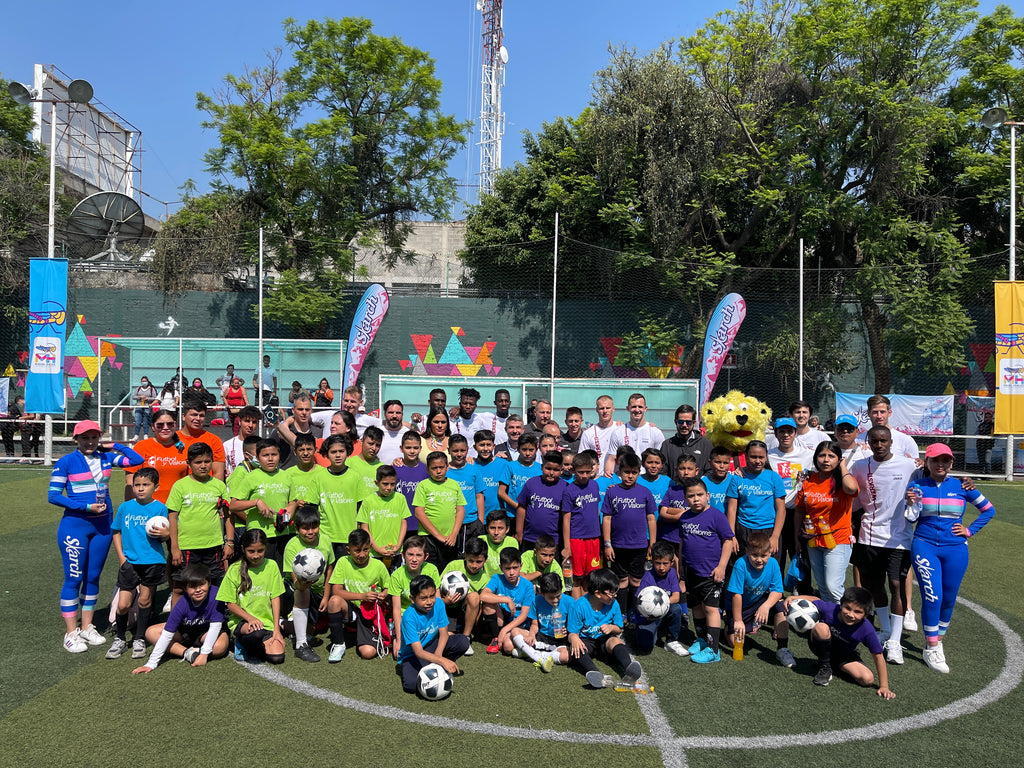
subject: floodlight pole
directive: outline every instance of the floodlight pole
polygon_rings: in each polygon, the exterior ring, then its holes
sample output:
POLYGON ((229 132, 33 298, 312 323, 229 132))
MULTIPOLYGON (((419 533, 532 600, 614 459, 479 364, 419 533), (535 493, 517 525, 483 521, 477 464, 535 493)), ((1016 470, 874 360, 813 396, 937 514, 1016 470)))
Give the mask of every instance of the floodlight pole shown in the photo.
POLYGON ((799 371, 798 400, 804 400, 804 240, 800 237, 799 246, 799 268, 798 272, 799 290, 799 329, 798 333, 799 339, 799 371))
POLYGON ((556 322, 557 300, 557 280, 558 258, 559 223, 559 212, 555 211, 555 227, 553 269, 552 317, 551 326, 551 348, 549 394, 549 398, 552 402, 552 408, 554 408, 554 398, 553 394, 554 388, 555 363, 556 345, 556 322))

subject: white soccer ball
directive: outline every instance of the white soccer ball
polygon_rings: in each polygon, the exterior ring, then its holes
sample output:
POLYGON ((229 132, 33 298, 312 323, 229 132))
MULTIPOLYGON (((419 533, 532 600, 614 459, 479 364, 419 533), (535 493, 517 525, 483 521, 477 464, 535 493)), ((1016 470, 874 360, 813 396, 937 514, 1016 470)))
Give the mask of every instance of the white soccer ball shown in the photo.
POLYGON ((450 694, 452 687, 452 677, 440 664, 432 663, 421 668, 418 674, 418 691, 426 699, 435 701, 444 699, 450 694))
POLYGON ((152 536, 158 536, 160 531, 165 528, 169 528, 169 519, 165 516, 157 515, 148 519, 145 526, 147 535, 152 536))
POLYGON ((470 583, 466 574, 461 571, 453 571, 446 574, 441 578, 440 591, 442 597, 457 596, 460 600, 465 598, 468 594, 470 590, 470 583))
POLYGON ((292 572, 305 582, 316 582, 326 571, 326 560, 324 556, 317 548, 306 548, 296 554, 292 563, 292 572))
POLYGON ((651 585, 645 588, 639 593, 637 601, 637 607, 640 613, 646 618, 653 620, 660 619, 666 615, 670 608, 670 596, 666 591, 659 587, 651 585))
POLYGON ((798 599, 789 604, 787 616, 787 621, 789 625, 795 632, 803 634, 809 632, 819 620, 820 616, 818 609, 809 601, 805 599, 798 599))

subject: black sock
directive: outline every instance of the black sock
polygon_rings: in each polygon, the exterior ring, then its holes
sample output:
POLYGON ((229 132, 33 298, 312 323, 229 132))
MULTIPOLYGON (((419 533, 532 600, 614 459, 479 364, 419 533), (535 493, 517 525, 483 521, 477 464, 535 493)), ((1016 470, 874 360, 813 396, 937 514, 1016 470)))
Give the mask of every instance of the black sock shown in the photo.
POLYGON ((597 671, 597 668, 591 657, 588 653, 585 653, 576 659, 570 658, 570 662, 581 668, 585 674, 592 671, 597 671))
POLYGON ((628 587, 620 587, 617 592, 616 599, 619 606, 620 612, 622 615, 628 617, 627 608, 629 589, 628 587))
POLYGON ((123 613, 119 611, 116 614, 115 622, 116 628, 116 637, 121 640, 124 641, 126 637, 128 618, 128 612, 126 609, 123 613))
POLYGON ((134 637, 135 640, 144 640, 146 632, 149 626, 152 609, 152 605, 138 608, 137 622, 134 637))
POLYGON ((710 647, 714 652, 718 652, 719 650, 721 627, 712 627, 708 626, 706 636, 710 647))
POLYGON ((499 632, 497 621, 497 613, 482 616, 483 626, 486 633, 489 638, 496 638, 499 632))
POLYGON ((345 615, 342 611, 328 613, 329 630, 332 643, 337 644, 344 644, 345 638, 345 615))
POLYGON ((611 652, 624 671, 628 667, 631 662, 630 655, 626 646, 622 643, 619 643, 611 652))
POLYGON ((808 640, 809 648, 818 658, 821 663, 830 663, 831 640, 822 640, 812 635, 808 640))
POLYGON ((779 649, 788 648, 788 637, 786 638, 777 638, 777 648, 779 649))

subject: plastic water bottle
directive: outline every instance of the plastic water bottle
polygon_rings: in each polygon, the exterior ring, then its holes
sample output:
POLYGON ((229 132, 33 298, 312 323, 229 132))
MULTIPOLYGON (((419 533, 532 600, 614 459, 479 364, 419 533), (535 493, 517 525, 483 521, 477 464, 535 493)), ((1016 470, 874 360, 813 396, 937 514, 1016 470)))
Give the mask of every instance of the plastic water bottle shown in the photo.
POLYGON ((744 644, 745 638, 737 638, 734 642, 732 653, 733 660, 742 661, 744 657, 744 644))
POLYGON ((912 522, 916 521, 920 516, 923 509, 923 492, 918 485, 914 484, 907 489, 914 495, 914 501, 906 506, 905 511, 905 518, 912 522))
POLYGON ((573 583, 573 578, 572 561, 571 557, 567 557, 563 562, 562 567, 563 591, 567 592, 571 591, 573 583))

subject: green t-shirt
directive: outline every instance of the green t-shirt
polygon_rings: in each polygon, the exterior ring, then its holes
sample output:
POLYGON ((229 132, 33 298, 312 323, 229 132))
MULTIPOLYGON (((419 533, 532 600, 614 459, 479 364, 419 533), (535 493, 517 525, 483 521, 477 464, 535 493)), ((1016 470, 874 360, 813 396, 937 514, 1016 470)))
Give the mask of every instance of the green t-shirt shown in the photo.
POLYGON ((383 463, 378 459, 374 463, 370 464, 358 454, 349 457, 346 462, 350 472, 354 472, 361 480, 364 486, 364 495, 375 494, 377 490, 376 479, 376 471, 383 463))
MULTIPOLYGON (((383 591, 389 588, 390 579, 386 568, 381 561, 371 557, 366 565, 360 568, 355 563, 349 554, 338 561, 330 580, 331 584, 343 585, 346 591, 358 593, 363 593, 373 591, 383 591)), ((351 601, 352 605, 359 606, 362 601, 351 601)))
MULTIPOLYGON (((332 564, 336 560, 331 542, 323 534, 319 534, 314 548, 324 555, 327 566, 323 575, 311 586, 311 590, 321 595, 324 591, 326 574, 332 564)), ((296 555, 309 546, 296 534, 288 542, 284 550, 283 561, 285 569, 285 575, 289 578, 293 578, 292 564, 296 555)))
MULTIPOLYGON (((383 499, 377 492, 367 496, 361 502, 356 518, 356 523, 365 523, 374 542, 381 547, 391 545, 400 546, 402 542, 399 538, 402 523, 409 517, 409 507, 404 495, 396 491, 383 499)), ((374 556, 379 557, 378 553, 373 551, 374 556)))
POLYGON ((456 571, 462 572, 468 579, 472 592, 480 592, 487 583, 491 577, 486 571, 486 566, 480 569, 477 574, 471 574, 468 569, 464 560, 456 560, 448 564, 441 575, 442 577, 447 574, 456 571))
POLYGON ((450 535, 455 525, 456 513, 456 507, 460 505, 464 507, 466 503, 465 498, 459 485, 454 480, 446 478, 444 482, 438 483, 429 478, 417 484, 413 501, 413 507, 423 507, 426 517, 442 535, 446 537, 450 535))
POLYGON ((242 498, 235 493, 245 478, 252 470, 244 463, 237 466, 228 477, 226 483, 228 491, 228 498, 242 498))
MULTIPOLYGON (((522 566, 521 573, 526 574, 533 573, 540 570, 536 562, 536 554, 534 550, 530 550, 522 553, 522 566)), ((553 560, 549 566, 541 572, 543 573, 554 573, 558 575, 561 581, 563 577, 563 572, 557 561, 553 560)))
POLYGON ((514 537, 510 536, 506 536, 500 544, 494 544, 487 535, 481 535, 477 538, 483 539, 488 548, 488 554, 484 569, 488 576, 488 578, 501 573, 500 562, 500 551, 506 548, 518 548, 518 543, 514 537))
POLYGON ((205 482, 200 482, 190 474, 174 483, 168 496, 167 504, 168 512, 178 512, 177 536, 179 550, 202 549, 222 545, 224 541, 224 532, 221 519, 217 509, 217 499, 226 498, 227 489, 223 482, 212 477, 205 482))
POLYGON ((356 528, 357 505, 366 493, 361 479, 351 469, 339 475, 334 474, 327 470, 316 477, 319 490, 319 500, 321 520, 321 535, 336 543, 347 543, 349 534, 356 528))
MULTIPOLYGON (((250 589, 241 595, 238 591, 241 579, 240 571, 241 561, 235 562, 229 567, 217 592, 217 599, 226 603, 235 603, 243 610, 260 620, 265 630, 274 631, 273 623, 272 600, 285 592, 281 571, 273 559, 265 559, 258 568, 248 568, 248 573, 252 583, 250 589)), ((233 631, 243 623, 243 619, 228 611, 229 627, 233 631)))
MULTIPOLYGON (((388 588, 389 595, 393 596, 398 595, 401 599, 401 611, 404 612, 411 604, 411 600, 409 588, 412 579, 416 575, 411 575, 406 567, 402 566, 394 571, 390 576, 390 580, 388 588)), ((435 565, 431 563, 424 563, 419 574, 430 576, 434 582, 435 586, 439 586, 439 574, 435 565)))
MULTIPOLYGON (((290 490, 290 478, 285 470, 277 470, 271 475, 260 468, 256 468, 249 473, 232 493, 232 499, 251 500, 262 499, 274 514, 288 505, 290 490)), ((247 530, 257 528, 263 530, 269 538, 280 536, 276 529, 274 517, 265 517, 254 507, 246 510, 247 530)))
POLYGON ((296 465, 284 470, 287 474, 290 482, 290 496, 289 501, 297 500, 307 502, 318 503, 319 487, 317 479, 321 473, 326 473, 327 469, 315 463, 312 469, 304 471, 296 465))

